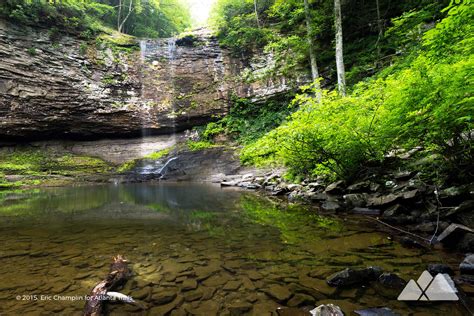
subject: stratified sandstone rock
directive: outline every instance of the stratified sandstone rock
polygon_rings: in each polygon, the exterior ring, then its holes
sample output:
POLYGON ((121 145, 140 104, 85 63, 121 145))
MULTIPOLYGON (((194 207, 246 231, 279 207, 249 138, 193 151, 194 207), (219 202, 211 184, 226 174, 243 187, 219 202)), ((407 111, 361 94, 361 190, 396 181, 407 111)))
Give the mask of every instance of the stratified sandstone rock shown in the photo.
POLYGON ((46 30, 19 27, 0 20, 0 140, 17 139, 21 140, 73 137, 84 139, 123 136, 139 136, 145 134, 169 134, 203 124, 227 113, 231 94, 256 99, 264 99, 293 89, 284 78, 259 79, 244 83, 243 72, 259 74, 266 66, 266 57, 256 58, 254 62, 244 63, 219 47, 217 40, 204 30, 197 31, 192 42, 185 42, 172 39, 145 40, 122 47, 112 44, 89 42, 65 35, 53 41, 46 30))

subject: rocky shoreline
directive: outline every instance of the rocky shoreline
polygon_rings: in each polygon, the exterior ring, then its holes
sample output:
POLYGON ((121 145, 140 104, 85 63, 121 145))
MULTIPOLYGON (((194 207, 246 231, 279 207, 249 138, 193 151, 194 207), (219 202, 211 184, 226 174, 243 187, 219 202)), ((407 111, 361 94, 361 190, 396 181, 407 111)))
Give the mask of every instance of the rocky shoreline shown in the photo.
MULTIPOLYGON (((297 184, 286 181, 283 176, 283 171, 279 171, 261 172, 224 176, 218 181, 222 187, 239 187, 262 192, 269 195, 282 197, 291 202, 305 203, 315 205, 322 211, 340 215, 355 214, 372 217, 382 228, 388 228, 393 236, 405 247, 429 248, 442 246, 445 250, 463 253, 466 258, 459 264, 459 275, 455 278, 456 284, 474 284, 474 247, 474 183, 461 185, 441 187, 423 182, 418 171, 400 170, 396 172, 388 172, 379 177, 372 175, 353 183, 342 181, 326 183, 322 180, 311 181, 305 180, 297 184)), ((373 278, 367 274, 355 272, 349 268, 327 279, 327 283, 336 286, 347 283, 356 284, 369 281, 379 280, 385 273, 373 278), (341 282, 331 280, 343 278, 341 282)), ((434 263, 426 268, 431 274, 442 273, 454 274, 450 268, 440 263, 434 263)), ((404 283, 396 276, 389 275, 390 279, 396 278, 397 284, 404 283)))
POLYGON ((221 186, 226 187, 232 186, 261 191, 274 196, 285 196, 289 201, 316 204, 322 211, 338 213, 376 216, 388 224, 402 227, 408 232, 427 236, 438 235, 438 241, 442 241, 449 247, 464 252, 474 252, 474 230, 468 227, 473 227, 474 221, 474 216, 472 212, 474 205, 474 184, 438 188, 422 181, 417 172, 403 171, 388 175, 387 180, 383 178, 373 178, 351 183, 340 181, 327 184, 321 181, 313 181, 305 180, 298 184, 290 183, 284 180, 282 172, 273 172, 239 175, 224 176, 220 182, 221 186), (442 232, 451 227, 453 236, 439 240, 442 232), (454 230, 452 223, 457 225, 454 230), (455 234, 457 238, 453 240, 455 234))

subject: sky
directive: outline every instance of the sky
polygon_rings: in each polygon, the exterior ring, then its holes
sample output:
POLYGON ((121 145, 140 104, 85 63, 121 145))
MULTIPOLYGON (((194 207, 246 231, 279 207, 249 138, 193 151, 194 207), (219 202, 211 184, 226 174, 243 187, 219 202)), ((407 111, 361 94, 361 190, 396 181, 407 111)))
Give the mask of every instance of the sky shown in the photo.
POLYGON ((209 16, 209 13, 213 4, 215 0, 187 0, 190 6, 190 11, 195 24, 195 26, 204 26, 209 16))

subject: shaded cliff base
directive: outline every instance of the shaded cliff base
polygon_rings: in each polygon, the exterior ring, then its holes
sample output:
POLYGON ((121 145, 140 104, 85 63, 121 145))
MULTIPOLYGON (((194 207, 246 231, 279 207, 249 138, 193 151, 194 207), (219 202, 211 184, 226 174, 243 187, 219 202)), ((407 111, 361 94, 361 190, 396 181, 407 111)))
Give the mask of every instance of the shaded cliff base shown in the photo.
POLYGON ((135 139, 107 139, 95 141, 44 141, 19 144, 15 143, 3 144, 0 148, 0 188, 4 190, 43 186, 57 186, 88 183, 129 182, 162 180, 183 181, 220 181, 224 175, 251 172, 254 168, 242 168, 234 146, 226 144, 212 144, 205 141, 194 140, 190 132, 171 135, 152 136, 135 139))

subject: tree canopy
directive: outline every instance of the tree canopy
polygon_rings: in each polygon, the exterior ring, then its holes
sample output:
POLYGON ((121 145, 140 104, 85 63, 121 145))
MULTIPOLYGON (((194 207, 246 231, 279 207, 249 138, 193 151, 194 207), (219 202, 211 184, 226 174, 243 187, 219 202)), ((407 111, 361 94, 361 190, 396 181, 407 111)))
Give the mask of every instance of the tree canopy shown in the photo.
POLYGON ((100 31, 105 27, 113 28, 124 33, 140 37, 168 37, 181 32, 191 26, 191 19, 187 4, 184 0, 5 0, 0 3, 0 15, 15 22, 28 25, 49 27, 90 36, 100 31))

